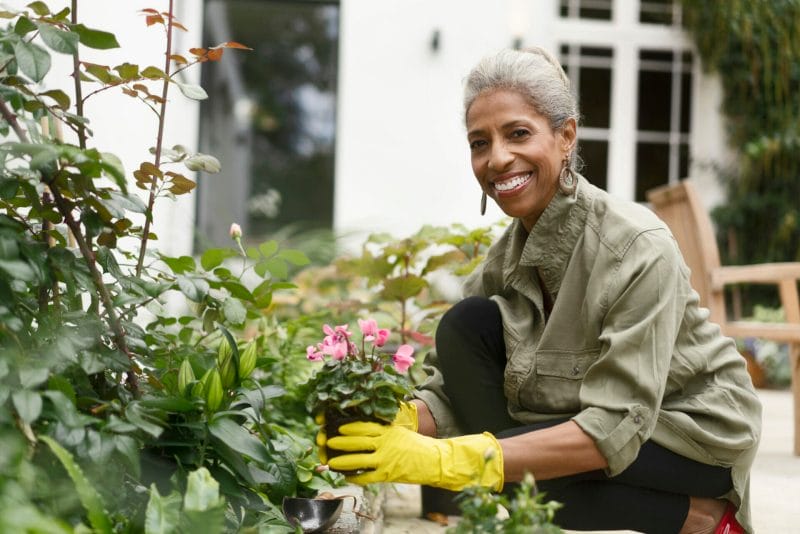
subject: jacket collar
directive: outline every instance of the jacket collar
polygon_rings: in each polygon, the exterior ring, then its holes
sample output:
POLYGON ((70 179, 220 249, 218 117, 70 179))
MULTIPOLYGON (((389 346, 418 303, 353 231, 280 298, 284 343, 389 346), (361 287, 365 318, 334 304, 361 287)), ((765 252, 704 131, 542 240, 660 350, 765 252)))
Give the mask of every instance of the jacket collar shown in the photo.
POLYGON ((593 196, 593 188, 583 177, 579 176, 576 195, 566 196, 557 192, 532 229, 529 235, 519 219, 515 219, 508 231, 508 240, 504 252, 503 273, 504 285, 509 286, 517 277, 517 273, 520 267, 532 267, 537 270, 549 294, 555 297, 559 289, 568 263, 576 244, 584 229, 589 207, 593 196))

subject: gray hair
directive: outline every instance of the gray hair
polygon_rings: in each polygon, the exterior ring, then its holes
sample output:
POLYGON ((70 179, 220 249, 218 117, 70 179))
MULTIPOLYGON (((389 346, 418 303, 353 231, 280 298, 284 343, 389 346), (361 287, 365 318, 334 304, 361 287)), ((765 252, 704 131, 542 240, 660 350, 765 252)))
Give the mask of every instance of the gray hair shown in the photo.
MULTIPOLYGON (((570 81, 560 64, 545 48, 533 47, 522 50, 505 49, 480 60, 466 78, 464 92, 464 115, 465 121, 470 108, 477 97, 484 93, 499 89, 509 89, 521 93, 537 112, 547 119, 553 132, 561 130, 568 119, 573 118, 577 123, 579 119, 578 103, 570 88, 570 81)), ((573 168, 580 167, 577 150, 573 150, 570 163, 573 168)))

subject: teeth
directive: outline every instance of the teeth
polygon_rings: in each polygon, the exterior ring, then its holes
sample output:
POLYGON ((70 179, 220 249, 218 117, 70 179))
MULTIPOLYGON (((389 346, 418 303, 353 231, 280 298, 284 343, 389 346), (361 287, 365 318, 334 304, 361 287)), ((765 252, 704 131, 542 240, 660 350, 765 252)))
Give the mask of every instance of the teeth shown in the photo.
POLYGON ((519 175, 509 180, 501 182, 496 182, 494 185, 495 189, 499 191, 507 191, 515 188, 527 182, 531 176, 531 172, 523 175, 519 175))

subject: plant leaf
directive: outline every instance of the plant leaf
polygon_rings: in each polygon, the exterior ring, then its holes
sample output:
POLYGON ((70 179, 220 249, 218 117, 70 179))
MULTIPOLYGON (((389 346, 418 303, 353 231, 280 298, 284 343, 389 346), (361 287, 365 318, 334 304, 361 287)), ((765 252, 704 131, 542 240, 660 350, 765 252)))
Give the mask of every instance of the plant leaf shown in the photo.
POLYGON ((208 427, 211 435, 215 437, 237 452, 247 456, 263 465, 267 465, 274 461, 270 456, 266 447, 262 442, 240 425, 231 419, 224 417, 218 417, 210 423, 208 427))
POLYGON ((37 438, 47 444, 62 464, 74 483, 79 499, 87 512, 90 523, 95 531, 105 534, 112 534, 111 522, 105 510, 101 497, 86 477, 80 467, 75 461, 71 453, 62 447, 58 442, 46 435, 41 435, 37 438))
POLYGON ((90 48, 97 49, 108 49, 119 48, 119 44, 114 34, 99 30, 88 28, 82 24, 76 24, 71 26, 71 31, 78 34, 80 43, 90 48))
POLYGON ((36 44, 20 41, 14 45, 14 52, 18 66, 22 72, 36 82, 40 82, 50 69, 51 63, 50 55, 41 47, 36 44))
POLYGON ((29 424, 35 422, 40 416, 42 408, 42 399, 38 392, 24 389, 16 391, 12 394, 12 401, 17 412, 22 420, 29 424))
POLYGON ((175 80, 171 80, 177 84, 182 93, 188 98, 195 100, 204 100, 208 98, 208 94, 201 86, 194 84, 188 84, 179 82, 175 80))
POLYGON ((225 317, 231 323, 235 325, 241 325, 245 321, 247 313, 246 309, 239 299, 233 297, 229 297, 224 301, 222 310, 225 317))
POLYGON ((145 517, 145 534, 170 534, 178 531, 181 510, 182 498, 180 494, 174 491, 168 495, 162 497, 159 493, 155 483, 152 483, 150 490, 150 497, 147 507, 145 517))
POLYGON ((51 49, 57 52, 71 55, 78 52, 79 35, 73 32, 60 30, 51 24, 43 23, 38 24, 40 35, 44 43, 51 49))

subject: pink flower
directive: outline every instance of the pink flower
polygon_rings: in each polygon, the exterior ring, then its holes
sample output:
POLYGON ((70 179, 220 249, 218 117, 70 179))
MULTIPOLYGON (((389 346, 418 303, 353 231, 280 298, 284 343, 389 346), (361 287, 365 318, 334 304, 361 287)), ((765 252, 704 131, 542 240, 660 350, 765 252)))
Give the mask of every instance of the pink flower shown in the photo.
POLYGON ((389 330, 385 329, 378 329, 374 343, 377 347, 381 347, 385 344, 388 339, 390 334, 389 330))
POLYGON ((376 338, 378 331, 377 323, 375 319, 369 319, 363 320, 359 319, 358 322, 359 327, 364 337, 364 341, 372 341, 376 338))
POLYGON ((326 337, 326 341, 322 345, 322 352, 331 356, 335 360, 341 360, 345 358, 348 353, 348 342, 335 342, 328 343, 326 337))
POLYGON ((240 239, 242 235, 242 230, 240 225, 236 223, 232 223, 230 227, 229 232, 230 237, 234 240, 240 239))
POLYGON ((317 348, 311 345, 307 347, 307 359, 311 361, 323 361, 324 357, 323 353, 317 350, 317 348))
POLYGON ((400 373, 406 373, 409 367, 414 364, 415 360, 411 355, 413 354, 414 350, 410 345, 401 345, 392 357, 394 368, 400 373))

